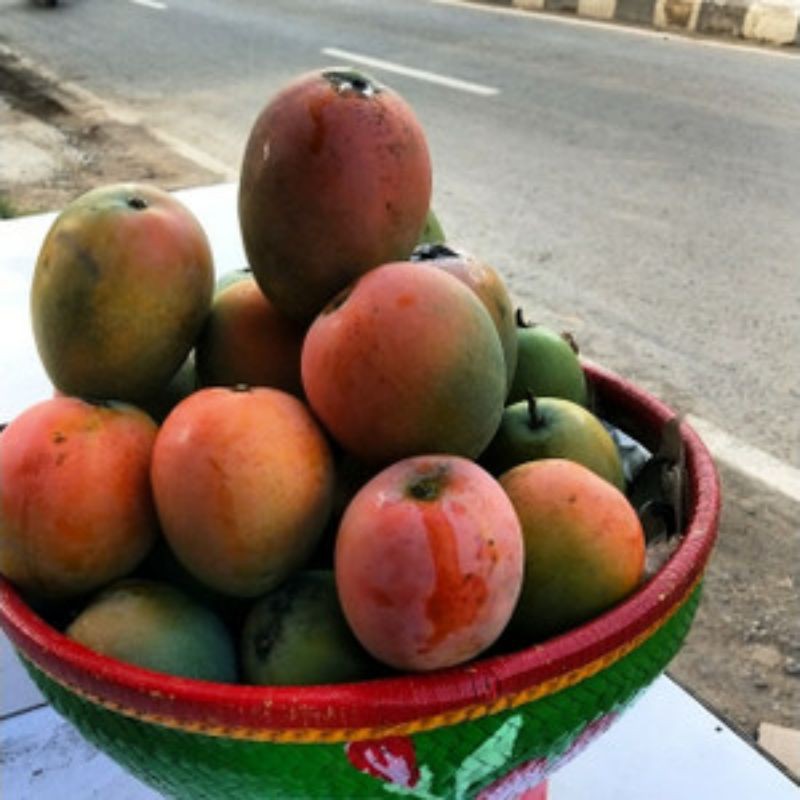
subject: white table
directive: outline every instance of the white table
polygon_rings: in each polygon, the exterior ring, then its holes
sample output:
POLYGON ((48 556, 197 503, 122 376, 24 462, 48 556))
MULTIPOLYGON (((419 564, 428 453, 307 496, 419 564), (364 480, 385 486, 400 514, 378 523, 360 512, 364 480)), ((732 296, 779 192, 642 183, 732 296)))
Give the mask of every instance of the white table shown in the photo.
MULTIPOLYGON (((611 729, 550 780, 549 800, 799 800, 800 789, 772 762, 668 678, 662 676, 611 729)), ((23 671, 7 640, 0 634, 0 795, 5 800, 45 800, 49 798, 143 800, 159 797, 86 742, 48 706, 23 671)), ((52 214, 0 222, 0 421, 9 421, 28 406, 51 395, 51 385, 39 363, 30 328, 28 294, 36 253, 53 218, 52 214)), ((177 193, 202 221, 211 242, 218 275, 245 265, 236 216, 236 186, 224 185, 177 193)))

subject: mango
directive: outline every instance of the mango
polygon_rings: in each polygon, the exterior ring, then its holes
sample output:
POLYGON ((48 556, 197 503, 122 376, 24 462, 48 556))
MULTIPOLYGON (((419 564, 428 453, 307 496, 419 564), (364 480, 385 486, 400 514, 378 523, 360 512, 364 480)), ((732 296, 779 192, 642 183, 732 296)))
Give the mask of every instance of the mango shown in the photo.
POLYGON ((89 604, 66 629, 67 636, 100 654, 141 667, 181 677, 232 683, 237 680, 236 651, 230 634, 221 621, 210 611, 170 585, 141 579, 128 579, 110 586, 89 604))
POLYGON ((324 434, 304 403, 290 394, 267 387, 240 388, 212 387, 197 391, 175 407, 160 428, 153 448, 151 479, 159 520, 169 546, 183 566, 204 584, 226 595, 255 598, 273 589, 310 558, 330 516, 334 482, 333 459, 324 434))
POLYGON ((215 293, 210 313, 196 346, 197 369, 201 382, 205 385, 234 386, 238 384, 274 387, 301 397, 300 356, 305 327, 282 315, 264 295, 249 270, 241 270, 226 278, 224 283, 215 293))
POLYGON ((571 336, 559 333, 545 325, 528 323, 519 308, 516 315, 517 327, 518 349, 517 364, 507 401, 509 405, 525 400, 530 392, 537 397, 558 397, 586 406, 588 402, 588 386, 578 354, 577 346, 571 336))
POLYGON ((474 458, 486 447, 499 425, 506 393, 506 368, 500 340, 488 312, 472 291, 456 278, 441 270, 423 268, 411 262, 396 262, 370 271, 330 303, 309 328, 302 350, 301 367, 304 389, 310 406, 337 442, 364 465, 382 466, 405 457, 430 453, 446 453, 474 458))
POLYGON ((258 600, 249 612, 244 624, 241 644, 243 677, 247 683, 267 685, 309 685, 363 680, 378 674, 380 669, 356 640, 347 624, 339 604, 332 571, 310 570, 296 573, 277 589, 258 600))
POLYGON ((506 368, 507 385, 509 390, 516 371, 518 352, 518 337, 513 304, 507 288, 498 271, 485 261, 467 253, 457 251, 444 244, 423 244, 416 247, 411 257, 412 261, 430 265, 447 272, 460 280, 472 290, 487 310, 496 328, 503 350, 506 368))
POLYGON ((34 337, 43 366, 55 386, 64 393, 89 398, 141 402, 154 398, 169 382, 188 355, 209 311, 214 282, 212 257, 208 241, 198 221, 180 201, 156 187, 140 184, 115 184, 93 189, 70 203, 56 218, 42 245, 35 268, 30 297, 34 337))
POLYGON ((535 398, 531 395, 529 399, 506 407, 498 431, 487 449, 481 456, 480 461, 492 474, 499 475, 524 462, 548 458, 568 459, 582 464, 625 492, 625 477, 619 452, 614 441, 599 418, 582 406, 567 400, 549 397, 535 398))
POLYGON ((522 585, 523 543, 520 524, 513 506, 497 481, 473 462, 463 458, 442 455, 407 458, 383 470, 357 493, 345 512, 338 533, 335 554, 335 578, 343 611, 353 632, 365 648, 381 662, 402 670, 424 671, 453 666, 477 656, 500 636, 513 612, 522 585))
POLYGON ((430 202, 432 181, 430 157, 424 133, 411 107, 395 92, 353 68, 333 68, 302 75, 281 89, 266 105, 252 126, 243 158, 239 191, 239 218, 245 252, 259 286, 280 312, 307 324, 337 292, 363 273, 383 263, 408 257, 422 232, 430 202))
POLYGON ((116 403, 92 404, 76 398, 59 396, 36 404, 15 418, 0 435, 0 572, 24 590, 46 597, 67 598, 94 590, 133 571, 144 558, 157 536, 158 526, 149 479, 150 460, 157 432, 156 425, 146 414, 133 406, 116 403))
POLYGON ((637 514, 622 492, 581 464, 561 459, 547 459, 524 463, 503 474, 499 479, 520 520, 524 541, 525 575, 519 600, 508 628, 518 644, 529 645, 587 622, 621 601, 637 588, 643 578, 645 563, 645 538, 637 514))

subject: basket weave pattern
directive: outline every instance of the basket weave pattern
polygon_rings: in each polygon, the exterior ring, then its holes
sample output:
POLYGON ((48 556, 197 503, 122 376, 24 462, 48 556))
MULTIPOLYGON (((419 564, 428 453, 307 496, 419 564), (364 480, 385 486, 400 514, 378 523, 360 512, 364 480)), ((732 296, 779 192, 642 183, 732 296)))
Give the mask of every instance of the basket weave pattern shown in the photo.
MULTIPOLYGON (((217 800, 230 797, 245 800, 260 798, 367 798, 383 796, 464 797, 510 798, 536 783, 564 759, 587 744, 660 673, 677 652, 688 631, 700 597, 699 585, 673 615, 638 647, 607 668, 567 688, 518 707, 467 722, 411 735, 403 748, 393 743, 395 759, 403 760, 399 768, 379 758, 371 774, 348 757, 348 744, 295 744, 239 740, 186 731, 136 719, 97 704, 59 685, 31 664, 25 661, 32 678, 58 711, 75 724, 84 736, 141 779, 168 797, 184 800, 217 800), (501 778, 517 769, 504 790, 501 778)), ((372 748, 379 752, 379 740, 372 748)))

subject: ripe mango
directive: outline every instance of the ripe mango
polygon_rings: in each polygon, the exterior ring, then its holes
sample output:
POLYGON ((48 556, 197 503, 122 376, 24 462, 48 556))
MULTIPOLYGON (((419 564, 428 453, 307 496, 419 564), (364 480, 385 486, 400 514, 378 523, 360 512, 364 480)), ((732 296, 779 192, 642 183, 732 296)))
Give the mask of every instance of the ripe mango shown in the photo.
POLYGON ((214 279, 211 250, 204 232, 193 214, 175 197, 155 187, 141 184, 114 184, 93 189, 70 203, 56 218, 42 245, 35 268, 30 297, 34 337, 44 367, 54 385, 65 394, 97 399, 115 399, 133 402, 147 401, 158 395, 186 359, 210 309, 214 279))
POLYGON ((36 404, 17 416, 0 435, 0 572, 24 590, 43 597, 66 598, 94 590, 131 572, 144 558, 157 536, 158 527, 149 480, 150 459, 158 428, 145 413, 130 405, 115 403, 94 404, 72 397, 59 396, 36 404))
POLYGON ((638 586, 644 575, 645 559, 645 538, 637 514, 622 492, 581 464, 564 459, 545 459, 524 463, 503 474, 499 479, 512 503, 521 523, 525 549, 525 569, 521 594, 509 627, 519 643, 528 645, 589 621, 625 598, 638 586))
POLYGON ((430 202, 432 184, 430 159, 425 135, 411 107, 394 91, 352 68, 335 68, 307 73, 291 82, 269 100, 252 127, 243 158, 239 194, 239 219, 247 259, 261 288, 280 312, 307 324, 336 293, 365 272, 381 264, 409 257, 423 229, 430 202))

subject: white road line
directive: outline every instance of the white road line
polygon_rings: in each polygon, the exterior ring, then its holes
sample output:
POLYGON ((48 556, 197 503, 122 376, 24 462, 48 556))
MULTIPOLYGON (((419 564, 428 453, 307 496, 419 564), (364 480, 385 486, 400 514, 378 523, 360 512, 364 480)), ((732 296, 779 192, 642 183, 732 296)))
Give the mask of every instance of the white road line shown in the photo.
POLYGON ((715 458, 720 462, 782 494, 800 504, 800 470, 785 462, 763 451, 737 439, 707 420, 688 414, 685 420, 698 434, 715 458))
POLYGON ((154 10, 158 10, 162 11, 167 10, 167 5, 159 0, 129 0, 130 3, 138 5, 149 8, 154 10))
POLYGON ((732 50, 770 57, 796 59, 800 58, 792 47, 780 49, 776 47, 742 43, 713 38, 692 32, 683 34, 671 31, 635 26, 611 20, 605 21, 582 16, 551 12, 545 10, 532 12, 526 9, 506 6, 497 6, 472 2, 468 0, 428 0, 434 4, 459 8, 480 13, 501 14, 526 18, 535 22, 550 22, 567 25, 595 27, 625 35, 632 35, 658 39, 674 43, 732 50))
POLYGON ((321 50, 323 54, 335 58, 367 65, 375 68, 459 90, 483 96, 493 96, 499 93, 498 89, 414 68, 368 56, 354 53, 336 48, 328 47, 321 50))

